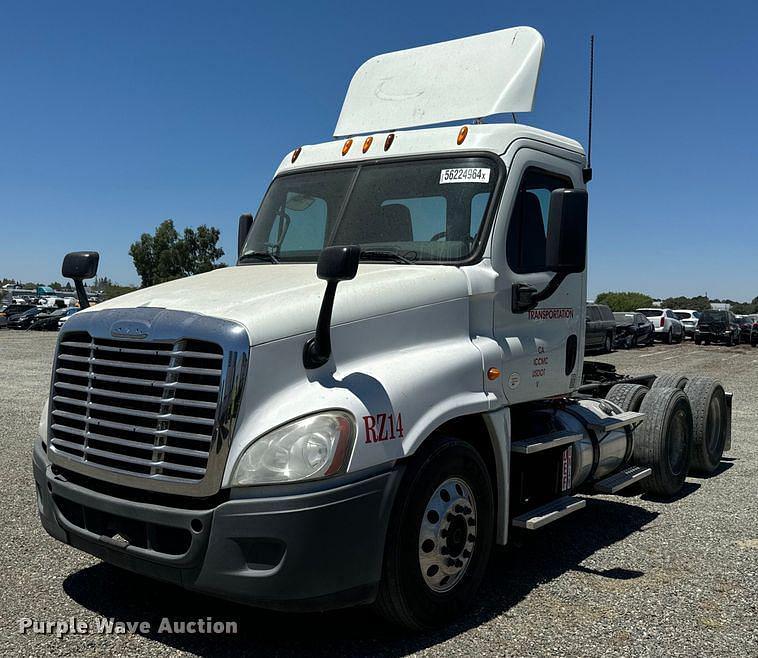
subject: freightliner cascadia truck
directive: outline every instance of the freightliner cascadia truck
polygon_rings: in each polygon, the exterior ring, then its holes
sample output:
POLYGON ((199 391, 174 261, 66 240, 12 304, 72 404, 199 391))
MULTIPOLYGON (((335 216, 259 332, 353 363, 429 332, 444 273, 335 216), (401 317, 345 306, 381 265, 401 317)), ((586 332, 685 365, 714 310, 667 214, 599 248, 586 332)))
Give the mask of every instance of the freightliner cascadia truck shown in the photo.
MULTIPOLYGON (((592 174, 580 143, 509 119, 532 109, 544 43, 535 29, 519 27, 377 56, 362 64, 351 80, 331 142, 297 147, 284 157, 255 215, 240 216, 237 265, 126 294, 71 316, 58 338, 50 390, 32 457, 41 523, 52 537, 124 569, 226 599, 282 610, 318 610, 370 603, 393 622, 421 630, 459 615, 476 597, 493 546, 507 544, 512 527, 531 532, 570 514, 576 526, 594 523, 585 501, 595 494, 614 494, 629 485, 663 499, 678 493, 689 471, 715 471, 731 435, 731 396, 718 381, 700 376, 626 377, 604 364, 584 363, 588 182, 592 174)), ((64 259, 63 274, 74 280, 85 307, 84 280, 96 274, 99 254, 76 251, 64 259)))

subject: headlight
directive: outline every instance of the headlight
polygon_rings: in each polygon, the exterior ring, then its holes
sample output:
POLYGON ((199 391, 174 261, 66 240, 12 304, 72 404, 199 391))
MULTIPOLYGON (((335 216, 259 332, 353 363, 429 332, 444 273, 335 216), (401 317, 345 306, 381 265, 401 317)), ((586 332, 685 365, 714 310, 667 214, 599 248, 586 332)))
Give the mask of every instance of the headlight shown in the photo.
POLYGON ((352 417, 347 412, 331 411, 316 414, 287 424, 259 438, 247 448, 238 461, 232 476, 232 486, 242 486, 268 483, 289 482, 330 476, 340 471, 346 461, 349 446, 355 435, 355 424, 352 417))

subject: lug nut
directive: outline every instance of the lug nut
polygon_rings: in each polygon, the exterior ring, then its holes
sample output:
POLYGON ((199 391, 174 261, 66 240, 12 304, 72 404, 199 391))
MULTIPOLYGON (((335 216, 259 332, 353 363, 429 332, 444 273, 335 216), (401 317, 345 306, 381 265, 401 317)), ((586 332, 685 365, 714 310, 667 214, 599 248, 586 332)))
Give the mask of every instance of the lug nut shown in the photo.
POLYGON ((468 521, 468 525, 472 527, 476 525, 476 522, 474 518, 469 518, 468 521))
POLYGON ((462 556, 465 558, 469 558, 471 555, 471 553, 467 550, 464 549, 462 552, 462 556))

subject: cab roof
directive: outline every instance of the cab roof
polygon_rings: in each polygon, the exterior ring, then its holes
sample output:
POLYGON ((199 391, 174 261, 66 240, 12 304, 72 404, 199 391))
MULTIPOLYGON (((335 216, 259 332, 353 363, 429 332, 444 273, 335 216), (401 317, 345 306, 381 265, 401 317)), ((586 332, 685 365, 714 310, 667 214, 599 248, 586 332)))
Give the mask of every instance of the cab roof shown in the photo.
POLYGON ((390 158, 435 155, 453 155, 457 153, 490 152, 496 155, 503 155, 512 143, 520 139, 536 141, 569 151, 580 158, 584 158, 584 149, 580 143, 572 139, 540 129, 521 124, 509 123, 493 123, 416 129, 378 133, 299 147, 286 155, 277 170, 277 174, 299 169, 353 162, 380 160, 390 158), (465 137, 459 140, 464 131, 465 137))

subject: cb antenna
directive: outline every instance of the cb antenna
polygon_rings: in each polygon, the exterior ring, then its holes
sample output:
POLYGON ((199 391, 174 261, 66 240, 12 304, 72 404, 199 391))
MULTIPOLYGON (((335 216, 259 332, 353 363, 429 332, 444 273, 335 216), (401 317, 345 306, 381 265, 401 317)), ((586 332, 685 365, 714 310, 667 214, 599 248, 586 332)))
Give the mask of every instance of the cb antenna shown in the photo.
POLYGON ((583 179, 586 184, 592 179, 591 157, 592 147, 592 131, 593 109, 593 93, 594 71, 594 42, 595 38, 593 33, 590 38, 590 57, 589 80, 589 100, 588 123, 588 137, 587 160, 587 165, 583 170, 583 179))

